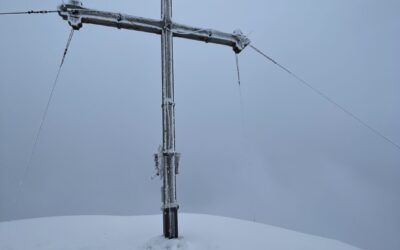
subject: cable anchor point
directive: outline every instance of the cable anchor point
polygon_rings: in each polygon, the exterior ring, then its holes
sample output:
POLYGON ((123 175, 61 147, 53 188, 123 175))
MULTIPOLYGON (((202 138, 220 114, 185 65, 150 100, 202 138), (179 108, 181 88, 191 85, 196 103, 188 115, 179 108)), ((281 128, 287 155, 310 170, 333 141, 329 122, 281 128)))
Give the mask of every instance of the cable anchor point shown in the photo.
POLYGON ((234 48, 233 49, 236 54, 238 54, 246 48, 251 42, 249 38, 243 34, 243 33, 240 29, 236 29, 235 31, 234 29, 233 35, 235 36, 236 40, 236 44, 234 48))
POLYGON ((82 17, 80 11, 81 10, 85 9, 83 6, 82 2, 77 0, 70 0, 69 3, 60 5, 58 9, 59 11, 59 15, 65 20, 67 20, 69 25, 75 30, 79 30, 82 26, 82 17))

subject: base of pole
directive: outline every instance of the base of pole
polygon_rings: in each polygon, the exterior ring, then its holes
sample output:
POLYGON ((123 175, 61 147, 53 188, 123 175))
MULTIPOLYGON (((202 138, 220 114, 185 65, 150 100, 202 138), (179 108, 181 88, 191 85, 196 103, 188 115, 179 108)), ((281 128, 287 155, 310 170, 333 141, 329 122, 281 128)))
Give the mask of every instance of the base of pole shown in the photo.
POLYGON ((178 207, 173 207, 175 208, 167 208, 163 209, 163 225, 164 237, 170 239, 174 239, 178 238, 178 207))

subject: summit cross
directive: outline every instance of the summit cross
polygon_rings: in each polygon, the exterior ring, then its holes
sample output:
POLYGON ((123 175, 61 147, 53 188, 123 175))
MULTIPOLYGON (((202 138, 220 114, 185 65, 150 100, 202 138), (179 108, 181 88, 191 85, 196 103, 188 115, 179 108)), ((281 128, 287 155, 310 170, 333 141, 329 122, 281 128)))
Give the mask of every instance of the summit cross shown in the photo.
POLYGON ((63 4, 58 7, 58 12, 61 17, 68 22, 71 27, 76 30, 80 29, 84 23, 106 26, 122 29, 134 30, 156 34, 161 36, 162 81, 162 145, 154 157, 157 174, 162 180, 162 192, 163 231, 164 237, 170 239, 178 238, 178 211, 179 207, 176 194, 176 176, 179 172, 179 164, 180 154, 176 152, 175 135, 175 113, 174 90, 173 47, 173 37, 183 38, 228 46, 233 48, 234 52, 238 54, 250 44, 250 40, 238 30, 231 33, 227 33, 211 29, 199 28, 173 22, 172 17, 172 0, 161 0, 161 20, 153 19, 85 8, 80 1, 74 0, 70 0, 68 4, 63 4))

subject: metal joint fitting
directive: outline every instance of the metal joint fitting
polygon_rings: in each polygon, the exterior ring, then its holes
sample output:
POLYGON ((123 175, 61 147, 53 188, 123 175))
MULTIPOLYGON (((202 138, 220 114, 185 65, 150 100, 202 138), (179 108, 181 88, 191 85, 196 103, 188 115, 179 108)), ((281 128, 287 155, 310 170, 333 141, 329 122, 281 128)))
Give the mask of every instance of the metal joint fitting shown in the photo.
POLYGON ((247 47, 250 43, 251 42, 249 38, 245 36, 241 30, 238 29, 233 32, 234 36, 235 34, 236 40, 236 44, 234 48, 233 47, 234 52, 238 54, 239 53, 247 47))

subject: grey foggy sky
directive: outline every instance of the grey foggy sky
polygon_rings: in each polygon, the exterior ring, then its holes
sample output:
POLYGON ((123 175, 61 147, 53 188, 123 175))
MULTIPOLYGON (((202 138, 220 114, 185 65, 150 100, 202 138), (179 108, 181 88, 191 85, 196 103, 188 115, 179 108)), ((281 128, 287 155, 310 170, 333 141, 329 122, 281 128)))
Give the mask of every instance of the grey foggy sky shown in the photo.
MULTIPOLYGON (((400 248, 400 152, 395 148, 249 49, 240 54, 243 108, 240 104, 233 53, 230 48, 175 38, 175 63, 177 148, 182 154, 181 173, 178 177, 178 199, 182 212, 207 213, 247 219, 340 240, 370 250, 394 250, 400 248)), ((161 141, 161 91, 160 39, 155 35, 88 25, 75 34, 32 164, 19 196, 17 191, 65 44, 70 28, 58 15, 0 17, 0 192, 0 221, 45 216, 88 214, 138 215, 160 213, 160 180, 149 180, 153 173, 153 155, 161 141)), ((174 21, 230 32, 239 27, 260 48, 393 140, 400 144, 400 71, 400 1, 347 0, 327 1, 264 0, 232 1, 215 0, 195 1, 174 0, 174 21)), ((89 7, 155 18, 160 16, 160 1, 88 1, 83 2, 89 7)), ((40 9, 54 9, 60 1, 20 1, 2 0, 0 11, 40 9)))

